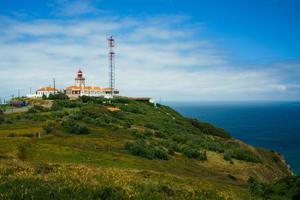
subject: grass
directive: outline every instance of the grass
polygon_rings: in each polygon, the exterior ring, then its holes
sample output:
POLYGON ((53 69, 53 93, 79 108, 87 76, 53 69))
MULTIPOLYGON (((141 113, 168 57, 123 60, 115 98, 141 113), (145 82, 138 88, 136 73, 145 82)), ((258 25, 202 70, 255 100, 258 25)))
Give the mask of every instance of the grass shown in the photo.
POLYGON ((4 118, 12 123, 0 123, 0 166, 1 170, 0 193, 6 198, 39 198, 41 194, 45 194, 45 199, 54 198, 73 199, 75 194, 77 199, 95 198, 108 193, 109 198, 130 199, 250 199, 247 181, 251 175, 262 182, 270 182, 290 174, 279 156, 275 152, 254 148, 232 138, 223 130, 201 122, 185 118, 175 111, 168 107, 160 105, 156 107, 152 104, 126 100, 114 100, 109 104, 101 99, 86 98, 78 101, 61 100, 57 101, 37 101, 39 105, 46 105, 47 109, 35 107, 34 112, 5 114, 4 118), (83 134, 75 134, 63 124, 68 120, 72 121, 72 126, 85 127, 89 130, 83 134), (111 112, 107 110, 106 106, 119 107, 120 111, 111 112), (134 151, 130 148, 125 148, 128 142, 132 144, 139 144, 134 151), (227 150, 231 152, 230 157, 231 162, 224 159, 224 154, 227 150), (240 149, 235 157, 234 150, 240 149), (260 158, 258 162, 252 158, 260 158), (40 133, 38 138, 34 133, 40 133), (137 142, 143 140, 142 145, 137 142), (13 186, 13 190, 7 190, 13 186), (67 191, 71 191, 69 197, 67 191), (9 191, 18 191, 14 193, 9 191))

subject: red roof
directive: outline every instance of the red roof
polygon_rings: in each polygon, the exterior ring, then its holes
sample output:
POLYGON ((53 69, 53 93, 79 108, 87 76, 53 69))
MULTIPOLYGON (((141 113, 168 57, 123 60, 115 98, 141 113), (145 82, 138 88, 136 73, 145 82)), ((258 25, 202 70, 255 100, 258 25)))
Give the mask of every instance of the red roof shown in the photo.
POLYGON ((81 87, 77 86, 70 86, 65 89, 69 90, 81 90, 81 87))
POLYGON ((83 87, 75 86, 70 86, 65 89, 67 90, 83 90, 98 91, 111 91, 111 88, 103 88, 96 86, 87 86, 83 87))
POLYGON ((43 87, 37 90, 38 91, 42 91, 51 92, 52 90, 52 92, 56 91, 60 91, 59 90, 55 88, 55 89, 52 87, 43 87))

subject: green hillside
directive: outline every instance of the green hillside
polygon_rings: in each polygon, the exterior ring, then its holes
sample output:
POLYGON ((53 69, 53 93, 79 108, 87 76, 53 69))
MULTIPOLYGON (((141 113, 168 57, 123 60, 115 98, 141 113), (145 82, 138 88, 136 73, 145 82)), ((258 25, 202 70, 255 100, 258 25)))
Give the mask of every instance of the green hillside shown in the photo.
POLYGON ((275 152, 250 146, 233 138, 224 130, 194 119, 184 117, 172 109, 166 106, 118 98, 110 101, 100 98, 92 98, 84 97, 78 100, 29 100, 31 104, 28 111, 0 114, 0 194, 2 199, 250 199, 249 178, 267 184, 290 175, 290 173, 280 155, 275 152))

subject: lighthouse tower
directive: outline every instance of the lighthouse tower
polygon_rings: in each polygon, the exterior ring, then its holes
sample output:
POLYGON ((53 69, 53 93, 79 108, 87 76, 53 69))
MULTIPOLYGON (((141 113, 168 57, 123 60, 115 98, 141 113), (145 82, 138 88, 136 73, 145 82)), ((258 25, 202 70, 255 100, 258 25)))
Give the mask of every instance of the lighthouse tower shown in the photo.
POLYGON ((77 73, 77 77, 75 79, 75 86, 82 88, 85 87, 85 78, 83 76, 83 72, 79 69, 77 73))

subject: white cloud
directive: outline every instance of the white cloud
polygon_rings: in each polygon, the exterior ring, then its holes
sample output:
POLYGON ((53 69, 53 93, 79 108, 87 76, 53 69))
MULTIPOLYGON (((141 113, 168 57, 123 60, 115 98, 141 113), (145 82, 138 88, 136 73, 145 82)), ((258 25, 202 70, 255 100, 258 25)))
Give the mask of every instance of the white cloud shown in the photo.
POLYGON ((223 100, 258 99, 271 97, 283 98, 292 91, 297 92, 300 84, 287 81, 291 75, 286 69, 294 70, 293 76, 299 75, 299 62, 291 64, 286 62, 270 64, 270 66, 258 66, 254 69, 236 66, 230 63, 228 58, 222 54, 212 42, 201 38, 201 33, 198 28, 194 29, 185 16, 163 16, 142 19, 134 18, 120 18, 116 17, 79 20, 39 20, 24 22, 5 18, 0 25, 6 27, 0 30, 0 65, 1 75, 0 96, 7 96, 16 92, 19 87, 23 93, 28 92, 30 87, 35 88, 51 84, 52 78, 56 77, 58 86, 62 88, 72 84, 77 69, 81 67, 84 71, 88 84, 107 86, 107 47, 106 38, 111 33, 116 37, 117 47, 116 68, 117 86, 124 95, 161 97, 166 100, 223 100))
POLYGON ((100 9, 93 5, 92 1, 90 0, 56 0, 52 5, 54 8, 54 14, 60 15, 61 16, 65 16, 69 17, 78 16, 89 14, 97 14, 107 12, 105 11, 100 9))

